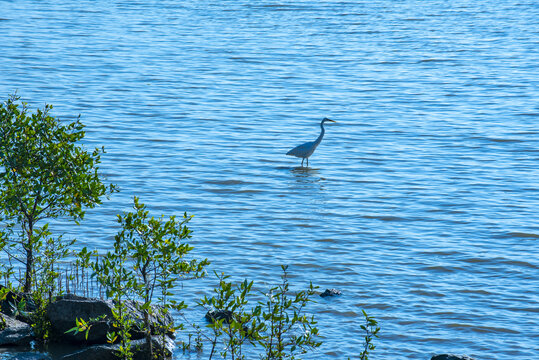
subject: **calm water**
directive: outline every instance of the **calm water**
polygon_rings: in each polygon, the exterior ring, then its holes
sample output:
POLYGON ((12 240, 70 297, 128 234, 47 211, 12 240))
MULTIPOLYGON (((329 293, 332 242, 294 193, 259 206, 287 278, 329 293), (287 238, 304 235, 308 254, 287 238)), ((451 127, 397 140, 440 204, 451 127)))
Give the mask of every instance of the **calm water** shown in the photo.
MULTIPOLYGON (((539 254, 537 243, 539 236, 539 5, 534 1, 295 1, 240 1, 83 1, 0 1, 0 98, 16 91, 34 108, 54 103, 54 114, 69 121, 80 113, 87 128, 87 146, 105 146, 108 152, 102 162, 103 173, 123 191, 90 213, 80 229, 59 228, 78 238, 80 246, 107 248, 116 232, 115 214, 129 208, 133 194, 141 197, 155 215, 193 213, 195 256, 211 259, 211 269, 253 279, 261 289, 279 280, 279 264, 289 264, 295 289, 303 287, 311 280, 322 288, 341 288, 343 296, 313 304, 325 344, 311 359, 343 359, 359 352, 361 308, 378 319, 383 327, 372 359, 426 359, 439 352, 465 353, 480 359, 539 359, 539 254), (301 160, 283 155, 295 145, 316 139, 323 116, 335 119, 307 169, 298 168, 301 160)), ((182 296, 191 304, 214 285, 214 279, 185 284, 182 296)), ((191 315, 198 320, 204 314, 200 308, 191 315)))

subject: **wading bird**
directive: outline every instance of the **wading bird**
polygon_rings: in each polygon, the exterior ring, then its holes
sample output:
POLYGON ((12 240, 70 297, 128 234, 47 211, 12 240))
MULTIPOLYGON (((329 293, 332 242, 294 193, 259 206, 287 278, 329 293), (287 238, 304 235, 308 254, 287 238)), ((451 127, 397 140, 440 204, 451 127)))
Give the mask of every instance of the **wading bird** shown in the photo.
POLYGON ((324 122, 334 122, 336 121, 326 118, 325 118, 320 122, 321 132, 318 138, 313 142, 307 142, 292 149, 288 151, 286 155, 302 158, 301 166, 303 167, 303 163, 306 158, 308 167, 308 159, 313 153, 322 140, 325 132, 324 126, 324 122))

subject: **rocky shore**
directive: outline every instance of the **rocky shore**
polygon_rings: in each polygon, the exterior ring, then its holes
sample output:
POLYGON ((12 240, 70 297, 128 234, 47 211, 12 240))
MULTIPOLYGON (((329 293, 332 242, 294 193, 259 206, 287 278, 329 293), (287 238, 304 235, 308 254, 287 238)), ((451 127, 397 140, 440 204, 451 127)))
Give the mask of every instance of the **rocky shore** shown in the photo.
MULTIPOLYGON (((9 292, 0 303, 1 315, 4 321, 0 334, 0 351, 3 360, 117 360, 116 354, 119 347, 119 343, 111 344, 107 342, 107 333, 113 330, 111 321, 114 304, 112 300, 106 300, 70 295, 58 296, 47 308, 46 315, 51 324, 48 349, 39 349, 36 345, 36 339, 31 325, 32 313, 35 309, 28 295, 22 294, 16 294, 9 292), (87 321, 97 318, 101 319, 92 323, 92 327, 88 334, 81 332, 77 333, 69 332, 75 325, 76 319, 83 319, 87 321), (15 304, 22 301, 26 301, 26 307, 24 311, 18 310, 15 304)), ((131 333, 131 347, 133 351, 135 360, 150 360, 148 345, 143 330, 143 314, 133 302, 126 302, 128 315, 136 323, 131 333)), ((157 332, 152 327, 152 349, 159 352, 164 349, 170 359, 176 347, 173 332, 167 333, 165 337, 157 336, 157 332)), ((463 355, 445 354, 433 355, 430 360, 475 360, 470 357, 463 355)), ((151 318, 152 323, 158 326, 169 326, 173 324, 173 320, 170 315, 163 318, 151 318)), ((208 313, 207 317, 210 322, 212 318, 231 316, 230 314, 213 314, 208 313)), ((338 291, 332 289, 325 292, 323 296, 330 296, 341 295, 338 291)))
MULTIPOLYGON (((107 342, 107 333, 114 330, 111 322, 114 305, 113 300, 106 300, 82 297, 74 295, 64 295, 56 298, 47 308, 46 317, 51 323, 49 338, 50 348, 57 350, 51 352, 58 353, 53 359, 66 360, 111 360, 118 359, 115 355, 120 345, 117 343, 111 344, 107 342), (81 319, 88 320, 97 318, 101 319, 94 322, 87 336, 82 332, 74 333, 68 331, 75 326, 75 319, 81 319), (67 349, 68 353, 62 355, 67 349)), ((31 324, 32 303, 28 302, 26 311, 18 311, 11 300, 16 299, 20 300, 26 298, 24 295, 17 295, 9 293, 0 304, 2 310, 3 328, 0 332, 0 348, 12 348, 12 350, 28 350, 36 348, 36 340, 31 324)), ((135 325, 130 333, 131 337, 131 346, 135 360, 142 360, 149 359, 149 351, 143 328, 143 314, 134 302, 125 302, 128 316, 133 320, 135 325)), ((173 332, 167 333, 164 337, 158 336, 156 331, 152 328, 152 341, 153 351, 161 352, 164 347, 166 355, 170 358, 175 347, 173 332)), ((44 353, 25 352, 20 354, 14 353, 6 359, 36 359, 48 359, 53 357, 44 353)), ((172 327, 173 319, 169 315, 162 318, 151 318, 152 323, 158 326, 172 327)))

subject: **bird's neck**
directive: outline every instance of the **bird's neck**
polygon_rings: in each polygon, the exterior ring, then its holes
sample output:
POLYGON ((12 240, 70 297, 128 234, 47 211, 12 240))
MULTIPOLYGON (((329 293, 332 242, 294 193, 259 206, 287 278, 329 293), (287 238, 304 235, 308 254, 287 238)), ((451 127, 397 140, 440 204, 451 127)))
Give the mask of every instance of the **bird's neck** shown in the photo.
POLYGON ((315 142, 317 144, 318 144, 322 141, 325 131, 323 124, 323 121, 320 125, 321 129, 321 132, 319 136, 315 142))

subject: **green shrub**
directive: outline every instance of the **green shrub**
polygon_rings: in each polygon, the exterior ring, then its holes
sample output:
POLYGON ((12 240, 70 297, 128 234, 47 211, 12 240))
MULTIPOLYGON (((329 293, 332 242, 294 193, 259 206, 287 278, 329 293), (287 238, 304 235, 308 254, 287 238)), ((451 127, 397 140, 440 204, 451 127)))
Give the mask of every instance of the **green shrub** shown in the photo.
POLYGON ((223 340, 223 345, 219 353, 225 360, 229 354, 232 360, 246 359, 243 353, 243 345, 247 342, 254 344, 261 339, 260 331, 264 328, 264 324, 259 322, 260 310, 260 306, 251 311, 246 308, 248 304, 248 296, 251 290, 253 283, 246 280, 236 285, 228 281, 229 276, 215 273, 219 280, 219 286, 213 290, 215 295, 209 298, 205 297, 199 301, 199 305, 209 309, 208 316, 210 322, 207 327, 211 329, 212 333, 207 337, 211 344, 209 359, 212 359, 218 346, 218 341, 223 340))
MULTIPOLYGON (((59 119, 49 115, 52 105, 46 105, 44 109, 29 114, 26 102, 19 103, 19 96, 13 95, 4 103, 0 105, 0 222, 4 229, 0 238, 0 247, 8 257, 10 262, 15 260, 24 264, 24 279, 19 279, 24 292, 32 292, 36 277, 39 273, 35 266, 37 260, 43 257, 43 246, 48 244, 50 234, 47 229, 47 224, 39 226, 45 220, 59 217, 70 218, 76 222, 83 219, 86 208, 91 208, 101 203, 101 197, 115 191, 113 184, 108 187, 103 184, 98 173, 98 166, 103 149, 96 149, 88 153, 79 143, 84 137, 83 125, 79 119, 70 123, 63 123, 59 119)), ((54 246, 47 248, 57 252, 47 255, 49 260, 63 256, 63 244, 58 249, 54 246)), ((42 281, 49 283, 51 275, 50 264, 45 264, 42 281)), ((62 239, 55 239, 54 244, 60 244, 62 239)))
MULTIPOLYGON (((219 286, 214 289, 214 296, 201 299, 198 304, 207 309, 211 322, 206 326, 211 329, 211 335, 202 335, 211 345, 209 360, 218 351, 225 360, 229 354, 232 360, 244 359, 243 346, 246 343, 261 347, 263 351, 258 353, 259 359, 299 359, 298 355, 307 353, 320 346, 321 342, 317 341, 318 330, 314 316, 308 316, 304 313, 306 305, 311 301, 316 289, 311 283, 307 290, 301 291, 292 296, 289 287, 287 266, 282 266, 282 282, 263 293, 264 300, 256 302, 254 307, 248 308, 253 283, 246 280, 236 285, 226 280, 230 277, 218 274, 219 286), (221 314, 216 316, 211 314, 221 314)), ((197 331, 198 338, 201 332, 197 331)))
MULTIPOLYGON (((180 311, 187 306, 182 302, 177 302, 171 298, 174 290, 180 281, 203 276, 208 261, 186 260, 186 255, 194 248, 186 242, 191 232, 186 225, 191 218, 185 214, 181 220, 173 216, 168 219, 150 217, 145 205, 135 197, 133 207, 134 211, 118 215, 118 221, 122 228, 115 237, 113 249, 102 256, 89 252, 85 247, 79 254, 80 261, 83 266, 91 268, 99 283, 106 289, 107 295, 115 300, 114 323, 119 332, 110 336, 111 341, 120 340, 123 351, 120 356, 125 359, 129 359, 133 356, 129 351, 129 332, 133 324, 125 312, 125 300, 134 300, 144 315, 144 328, 151 356, 165 359, 164 348, 161 354, 153 354, 151 337, 153 327, 163 339, 170 332, 174 332, 179 325, 169 328, 159 324, 151 324, 151 317, 163 318, 172 310, 180 311), (152 313, 156 309, 157 313, 152 313)), ((77 325, 79 331, 86 331, 88 327, 77 325)))
POLYGON ((262 309, 261 316, 266 325, 265 333, 260 342, 265 349, 265 353, 261 359, 284 359, 288 358, 295 359, 297 353, 301 354, 306 353, 320 346, 322 343, 316 340, 318 334, 318 330, 314 316, 308 316, 304 313, 306 305, 312 301, 312 297, 315 293, 316 288, 311 282, 307 290, 300 291, 293 295, 290 294, 287 269, 289 267, 282 265, 282 282, 278 285, 271 288, 267 294, 264 302, 261 302, 262 309))

